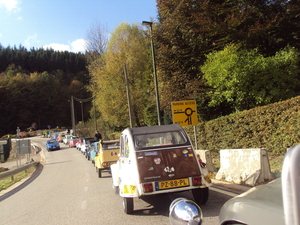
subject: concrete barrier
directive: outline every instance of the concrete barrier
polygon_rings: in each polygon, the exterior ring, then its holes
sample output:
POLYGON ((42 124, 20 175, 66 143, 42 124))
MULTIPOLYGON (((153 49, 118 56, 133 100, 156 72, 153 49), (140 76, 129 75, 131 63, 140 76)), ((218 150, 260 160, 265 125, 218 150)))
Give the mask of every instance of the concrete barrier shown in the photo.
POLYGON ((217 172, 217 170, 214 166, 212 162, 212 158, 209 150, 195 150, 196 154, 199 154, 200 156, 200 157, 205 164, 206 162, 206 167, 208 172, 217 172))
POLYGON ((220 150, 220 168, 216 176, 216 179, 221 180, 225 180, 229 182, 233 182, 239 184, 244 184, 252 186, 255 186, 256 183, 267 181, 274 179, 274 177, 270 170, 269 161, 268 155, 266 149, 226 149, 224 150, 220 150))

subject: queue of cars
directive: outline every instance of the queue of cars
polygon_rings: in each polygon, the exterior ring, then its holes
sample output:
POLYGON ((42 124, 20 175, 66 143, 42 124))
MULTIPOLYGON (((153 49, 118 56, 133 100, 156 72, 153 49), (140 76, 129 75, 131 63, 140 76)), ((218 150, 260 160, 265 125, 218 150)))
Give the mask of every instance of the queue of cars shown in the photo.
MULTIPOLYGON (((133 198, 164 193, 187 191, 191 191, 193 197, 196 203, 200 205, 207 202, 209 194, 209 188, 212 182, 204 176, 200 165, 197 159, 189 138, 185 131, 178 124, 160 126, 133 128, 128 128, 123 131, 119 140, 101 141, 97 141, 93 138, 76 138, 76 148, 84 154, 94 165, 99 178, 102 177, 102 172, 107 171, 112 175, 112 180, 114 192, 122 197, 122 205, 125 213, 130 214, 134 211, 134 204, 133 198)), ((299 207, 300 165, 299 167, 300 155, 300 145, 299 145, 288 151, 287 155, 294 153, 289 162, 285 156, 285 163, 283 167, 283 177, 268 184, 255 187, 244 193, 227 201, 223 206, 220 212, 219 218, 222 225, 267 224, 293 224, 300 219, 299 207)), ((47 141, 47 150, 55 148, 50 146, 55 144, 55 140, 52 139, 47 141)))
MULTIPOLYGON (((121 197, 123 209, 126 214, 131 214, 134 210, 133 199, 151 195, 156 195, 164 193, 179 193, 183 191, 190 191, 195 200, 199 205, 207 202, 209 194, 209 186, 211 186, 211 180, 206 175, 205 177, 188 136, 182 127, 176 124, 170 125, 132 128, 125 129, 120 136, 120 140, 103 140, 97 141, 93 138, 84 137, 76 138, 76 147, 84 156, 94 164, 99 178, 101 178, 104 171, 112 175, 113 191, 121 197)), ((70 146, 70 141, 75 138, 67 134, 63 140, 64 144, 70 146)))
POLYGON ((106 171, 110 173, 110 167, 111 165, 116 163, 119 157, 120 148, 119 141, 120 140, 103 140, 97 141, 93 138, 87 138, 83 137, 85 138, 78 138, 78 142, 76 144, 76 148, 90 161, 94 164, 97 173, 99 178, 103 177, 102 176, 102 172, 106 171))

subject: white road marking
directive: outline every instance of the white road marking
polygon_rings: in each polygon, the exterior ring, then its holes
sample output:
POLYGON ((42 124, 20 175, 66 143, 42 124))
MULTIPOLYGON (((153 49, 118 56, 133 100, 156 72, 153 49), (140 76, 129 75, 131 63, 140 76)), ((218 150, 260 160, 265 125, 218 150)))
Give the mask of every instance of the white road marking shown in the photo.
POLYGON ((216 188, 212 187, 209 187, 209 189, 210 189, 217 192, 227 195, 228 195, 232 197, 234 197, 238 195, 238 194, 233 193, 231 192, 216 188))

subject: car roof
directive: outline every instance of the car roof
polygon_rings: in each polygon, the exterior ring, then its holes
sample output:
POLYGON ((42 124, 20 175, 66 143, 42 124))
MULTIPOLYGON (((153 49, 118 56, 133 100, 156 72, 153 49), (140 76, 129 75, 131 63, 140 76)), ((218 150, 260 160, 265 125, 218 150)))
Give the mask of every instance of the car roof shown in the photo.
POLYGON ((182 131, 183 129, 180 125, 176 124, 169 124, 171 125, 154 126, 141 127, 131 128, 127 128, 132 134, 133 135, 139 134, 152 133, 168 132, 173 131, 182 131))
POLYGON ((102 144, 105 143, 106 144, 119 142, 119 140, 104 140, 103 139, 102 144))

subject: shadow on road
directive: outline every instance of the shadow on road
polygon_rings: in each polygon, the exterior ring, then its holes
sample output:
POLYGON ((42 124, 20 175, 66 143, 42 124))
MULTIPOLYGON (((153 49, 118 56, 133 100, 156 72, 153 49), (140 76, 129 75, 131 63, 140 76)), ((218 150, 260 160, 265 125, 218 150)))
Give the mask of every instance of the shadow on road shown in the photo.
MULTIPOLYGON (((181 197, 195 201, 190 191, 185 191, 183 192, 173 193, 156 195, 154 196, 144 196, 139 199, 134 200, 137 201, 143 201, 142 207, 136 208, 134 210, 133 215, 140 216, 149 216, 154 215, 152 216, 160 215, 168 217, 169 215, 169 207, 174 199, 181 197)), ((214 191, 210 191, 210 196, 207 203, 202 205, 199 205, 202 211, 204 217, 217 217, 222 206, 227 200, 231 198, 231 197, 214 191)), ((135 205, 138 205, 137 202, 135 202, 135 205)))

